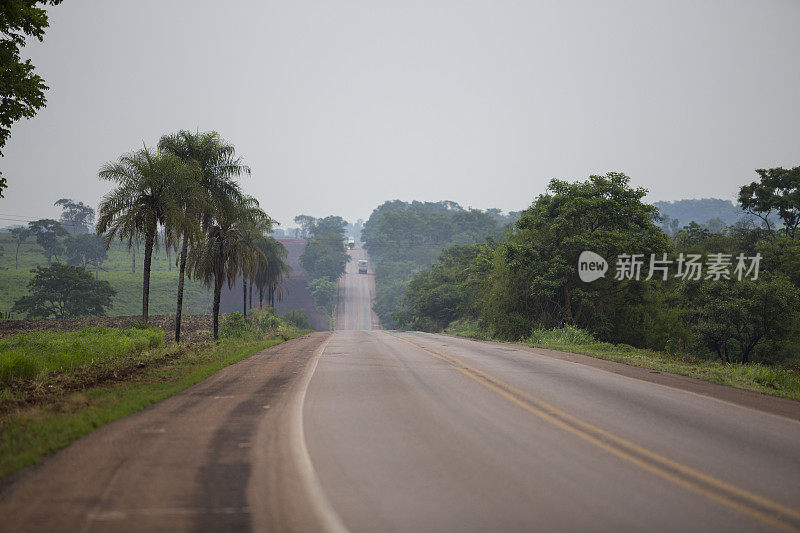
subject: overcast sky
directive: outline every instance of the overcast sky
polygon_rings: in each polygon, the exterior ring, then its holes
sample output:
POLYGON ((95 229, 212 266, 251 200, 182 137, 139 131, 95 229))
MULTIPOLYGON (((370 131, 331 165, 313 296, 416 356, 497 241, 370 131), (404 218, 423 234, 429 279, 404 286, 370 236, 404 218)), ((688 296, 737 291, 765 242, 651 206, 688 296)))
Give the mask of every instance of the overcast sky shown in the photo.
POLYGON ((620 170, 651 191, 649 201, 707 197, 735 198, 737 187, 754 179, 754 168, 800 165, 800 2, 794 1, 537 1, 301 2, 166 0, 147 1, 69 0, 51 10, 51 26, 42 45, 35 42, 24 49, 50 87, 47 107, 33 119, 16 124, 0 164, 11 185, 0 205, 0 215, 57 216, 53 202, 64 196, 96 205, 109 186, 96 178, 100 165, 182 128, 220 131, 253 169, 243 185, 273 217, 288 226, 296 214, 366 219, 375 206, 389 199, 454 200, 465 206, 518 210, 528 206, 552 178, 585 179, 588 175, 620 170))

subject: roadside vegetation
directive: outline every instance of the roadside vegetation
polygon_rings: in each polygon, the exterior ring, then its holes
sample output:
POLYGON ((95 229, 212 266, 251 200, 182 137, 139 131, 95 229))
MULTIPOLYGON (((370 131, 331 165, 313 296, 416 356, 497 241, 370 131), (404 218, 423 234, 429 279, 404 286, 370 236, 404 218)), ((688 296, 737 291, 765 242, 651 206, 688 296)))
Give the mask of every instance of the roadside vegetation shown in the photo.
POLYGON ((16 380, 26 381, 45 377, 54 372, 71 372, 84 365, 101 363, 110 359, 121 357, 133 351, 159 347, 163 345, 164 336, 162 331, 152 328, 130 328, 121 330, 103 327, 81 329, 73 332, 59 333, 39 332, 17 335, 8 339, 0 340, 0 386, 6 386, 16 380))
MULTIPOLYGON (((759 363, 750 364, 725 362, 686 353, 669 353, 639 348, 624 344, 614 344, 597 340, 589 333, 573 326, 565 326, 558 328, 533 330, 530 336, 515 342, 533 347, 582 354, 597 358, 696 378, 715 383, 775 396, 788 398, 800 401, 800 372, 795 368, 759 363)), ((449 334, 484 340, 495 340, 475 321, 458 320, 449 325, 444 331, 449 334)))
POLYGON ((330 216, 318 219, 305 215, 300 215, 294 218, 300 226, 303 236, 306 240, 306 245, 299 259, 300 263, 308 274, 308 288, 314 301, 316 310, 328 317, 329 328, 333 330, 333 318, 337 301, 338 287, 338 278, 344 273, 346 265, 349 259, 345 245, 345 234, 349 224, 339 216, 330 216))
POLYGON ((428 331, 445 331, 481 338, 518 342, 590 354, 797 399, 797 371, 800 365, 800 167, 757 171, 758 179, 740 189, 739 204, 742 219, 734 225, 715 228, 692 222, 671 234, 662 227, 659 210, 643 201, 646 190, 631 187, 629 178, 616 172, 573 183, 555 180, 502 236, 479 244, 457 244, 444 249, 428 269, 416 272, 391 313, 395 327, 428 331), (583 251, 593 251, 609 264, 607 273, 590 283, 578 277, 578 258, 583 251), (727 262, 723 275, 707 269, 697 276, 679 275, 677 265, 685 267, 692 256, 698 264, 727 262), (616 260, 625 254, 640 254, 644 259, 639 276, 621 276, 616 260), (674 266, 667 272, 651 268, 650 256, 674 266), (758 272, 752 270, 754 257, 758 257, 758 272))
POLYGON ((462 208, 459 204, 450 201, 409 203, 395 200, 383 204, 374 210, 362 229, 361 236, 365 249, 369 252, 375 276, 377 299, 375 310, 385 328, 399 327, 395 313, 401 298, 415 274, 435 262, 441 251, 449 246, 482 243, 489 239, 499 238, 505 227, 516 219, 518 213, 503 214, 497 209, 482 210, 462 208))
POLYGON ((105 424, 139 410, 197 383, 226 366, 244 359, 265 348, 307 333, 268 311, 256 311, 246 318, 238 312, 226 316, 221 327, 222 340, 218 342, 177 343, 166 341, 163 330, 143 326, 124 329, 93 327, 71 332, 39 332, 17 335, 0 341, 0 478, 20 468, 37 462, 42 456, 62 448, 74 440, 105 424))

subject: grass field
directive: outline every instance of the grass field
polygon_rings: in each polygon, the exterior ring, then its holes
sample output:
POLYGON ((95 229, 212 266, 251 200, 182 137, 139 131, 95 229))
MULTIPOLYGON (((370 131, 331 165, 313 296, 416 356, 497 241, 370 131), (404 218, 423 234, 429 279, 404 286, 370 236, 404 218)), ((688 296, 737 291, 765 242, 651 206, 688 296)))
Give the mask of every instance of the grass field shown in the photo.
POLYGON ((105 327, 93 327, 71 332, 57 333, 39 332, 17 335, 7 339, 0 340, 0 386, 9 384, 15 380, 28 380, 43 377, 54 372, 68 372, 84 365, 102 363, 111 359, 122 357, 132 352, 161 346, 164 341, 164 332, 154 328, 140 328, 116 329, 105 327))
MULTIPOLYGON (((133 256, 122 243, 114 242, 108 252, 108 260, 102 264, 102 269, 98 273, 98 278, 109 282, 117 292, 112 307, 107 313, 112 316, 141 314, 141 297, 143 254, 141 247, 136 254, 135 272, 132 271, 133 256)), ((47 266, 47 259, 32 237, 21 245, 19 256, 19 269, 15 269, 15 255, 16 245, 12 240, 10 233, 0 232, 0 246, 2 250, 0 257, 0 313, 9 312, 15 300, 27 293, 27 284, 33 275, 29 271, 37 266, 47 266)), ((177 293, 177 269, 174 265, 174 253, 169 260, 165 251, 162 247, 155 251, 152 266, 150 302, 150 314, 163 314, 174 313, 177 293)), ((184 314, 201 314, 208 313, 210 308, 210 292, 203 284, 195 280, 187 279, 184 294, 184 314)), ((24 318, 19 315, 13 318, 24 318)))
MULTIPOLYGON (((758 364, 725 363, 718 360, 711 360, 684 354, 671 354, 596 341, 588 332, 569 326, 561 328, 534 331, 529 338, 520 341, 519 344, 574 353, 646 368, 688 376, 719 384, 730 386, 770 395, 800 400, 800 373, 792 369, 758 364)), ((447 328, 446 333, 484 340, 493 340, 474 323, 462 321, 454 324, 447 328)))

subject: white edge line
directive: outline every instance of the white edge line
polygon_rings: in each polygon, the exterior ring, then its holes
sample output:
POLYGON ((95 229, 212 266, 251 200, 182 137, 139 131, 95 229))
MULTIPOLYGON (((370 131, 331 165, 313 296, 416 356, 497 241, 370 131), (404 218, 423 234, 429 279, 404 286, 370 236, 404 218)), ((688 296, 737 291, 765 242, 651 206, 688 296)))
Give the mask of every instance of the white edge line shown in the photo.
POLYGON ((305 374, 297 390, 297 395, 291 406, 291 438, 294 461, 302 482, 305 488, 314 513, 317 517, 323 530, 332 533, 347 533, 347 530, 326 496, 312 463, 305 439, 303 416, 304 403, 309 384, 317 366, 318 362, 335 333, 332 333, 328 338, 314 353, 312 364, 305 374))

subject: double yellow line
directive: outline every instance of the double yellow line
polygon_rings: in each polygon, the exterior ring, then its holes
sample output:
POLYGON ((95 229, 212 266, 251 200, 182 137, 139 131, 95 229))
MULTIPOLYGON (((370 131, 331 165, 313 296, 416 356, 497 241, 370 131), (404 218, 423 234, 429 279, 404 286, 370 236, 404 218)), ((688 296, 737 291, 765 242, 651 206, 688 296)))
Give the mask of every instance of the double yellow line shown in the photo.
POLYGON ((754 518, 779 530, 795 532, 800 532, 800 512, 720 480, 674 461, 599 428, 573 416, 506 383, 447 354, 426 348, 406 339, 392 335, 397 339, 413 346, 431 356, 446 362, 465 375, 536 416, 618 457, 634 464, 673 483, 754 518))

